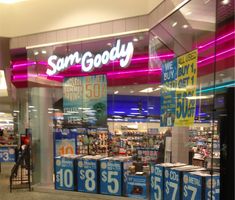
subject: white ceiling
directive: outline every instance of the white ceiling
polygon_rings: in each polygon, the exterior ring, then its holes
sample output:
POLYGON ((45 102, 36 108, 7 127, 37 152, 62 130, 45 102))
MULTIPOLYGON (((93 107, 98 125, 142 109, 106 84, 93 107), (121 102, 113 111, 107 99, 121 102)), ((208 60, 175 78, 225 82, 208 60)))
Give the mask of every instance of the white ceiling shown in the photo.
POLYGON ((147 14, 159 4, 163 0, 120 0, 116 1, 106 0, 17 0, 19 3, 9 4, 1 3, 3 1, 14 1, 12 0, 0 0, 0 37, 13 37, 55 30, 101 22, 147 14))

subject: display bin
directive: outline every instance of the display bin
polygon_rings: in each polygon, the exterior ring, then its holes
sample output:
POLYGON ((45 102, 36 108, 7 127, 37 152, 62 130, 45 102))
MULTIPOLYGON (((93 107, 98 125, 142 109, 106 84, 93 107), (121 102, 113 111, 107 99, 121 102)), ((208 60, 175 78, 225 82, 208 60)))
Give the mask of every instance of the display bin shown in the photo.
POLYGON ((74 191, 76 190, 77 181, 76 177, 77 167, 77 159, 80 157, 75 155, 74 156, 70 155, 71 156, 60 156, 55 158, 55 189, 59 190, 63 190, 74 191))
POLYGON ((78 169, 77 178, 78 182, 77 183, 77 190, 80 192, 95 193, 99 193, 99 169, 100 164, 99 163, 101 158, 103 158, 103 157, 98 155, 96 156, 85 156, 79 159, 78 160, 77 171, 78 169))
POLYGON ((181 200, 183 195, 182 196, 183 190, 183 173, 188 172, 198 171, 205 170, 205 168, 201 168, 196 166, 189 165, 185 165, 187 166, 172 168, 166 168, 165 171, 164 190, 164 200, 181 200))
POLYGON ((184 166, 187 164, 179 163, 163 163, 161 164, 153 164, 151 165, 150 182, 150 199, 153 200, 162 200, 164 195, 164 173, 166 168, 170 168, 184 166))
POLYGON ((217 173, 212 176, 210 174, 208 171, 201 171, 197 172, 188 172, 184 173, 183 178, 183 200, 209 200, 207 199, 219 200, 220 190, 220 175, 217 173))
POLYGON ((149 176, 147 175, 128 175, 127 178, 127 196, 131 198, 140 199, 148 199, 149 197, 149 176))
POLYGON ((100 193, 103 194, 119 196, 126 195, 126 190, 125 188, 126 186, 128 166, 132 164, 131 157, 106 157, 108 158, 101 159, 100 162, 100 193))

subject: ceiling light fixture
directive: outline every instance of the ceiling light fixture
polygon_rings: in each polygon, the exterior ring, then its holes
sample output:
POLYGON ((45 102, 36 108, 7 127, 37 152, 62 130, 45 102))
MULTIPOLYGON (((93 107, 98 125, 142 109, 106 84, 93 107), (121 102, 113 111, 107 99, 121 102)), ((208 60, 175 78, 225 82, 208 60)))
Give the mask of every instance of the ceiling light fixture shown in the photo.
POLYGON ((185 15, 187 16, 192 14, 191 10, 190 12, 189 10, 185 15))
POLYGON ((188 28, 188 25, 186 24, 182 26, 184 29, 188 28))
POLYGON ((222 5, 226 5, 230 3, 230 0, 222 0, 221 3, 222 5))
POLYGON ((46 54, 48 52, 46 50, 42 50, 41 52, 42 54, 46 54))
POLYGON ((138 38, 134 37, 133 40, 133 42, 138 42, 140 40, 138 38))
POLYGON ((172 27, 174 27, 179 23, 176 22, 175 21, 172 25, 172 27))
POLYGON ((148 88, 138 91, 141 93, 150 93, 154 91, 152 87, 148 88))
POLYGON ((120 91, 115 91, 114 94, 118 94, 119 92, 120 91))

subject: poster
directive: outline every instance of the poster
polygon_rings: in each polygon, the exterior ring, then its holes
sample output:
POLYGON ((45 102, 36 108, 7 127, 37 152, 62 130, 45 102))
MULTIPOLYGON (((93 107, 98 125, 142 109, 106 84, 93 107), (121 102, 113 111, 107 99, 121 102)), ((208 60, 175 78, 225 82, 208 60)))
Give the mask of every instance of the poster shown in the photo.
POLYGON ((61 156, 67 154, 76 154, 76 153, 77 133, 75 132, 54 132, 54 157, 59 156, 61 156))
POLYGON ((128 175, 127 178, 127 196, 131 198, 140 199, 148 199, 148 178, 146 176, 128 175))
POLYGON ((160 124, 162 127, 167 126, 174 126, 175 116, 175 107, 176 103, 175 96, 175 90, 177 82, 176 83, 177 71, 177 63, 175 58, 173 61, 167 62, 162 65, 162 74, 161 83, 163 87, 162 86, 161 93, 161 97, 160 101, 161 105, 161 111, 160 109, 161 119, 160 124))
POLYGON ((105 75, 97 75, 93 76, 78 77, 68 78, 65 79, 63 85, 63 93, 64 101, 63 99, 64 116, 65 124, 74 125, 82 125, 87 124, 85 125, 105 126, 107 118, 107 81, 105 75))
POLYGON ((162 68, 162 75, 161 82, 162 86, 161 93, 161 119, 160 123, 161 127, 178 126, 188 126, 193 125, 194 121, 195 114, 196 108, 196 97, 197 75, 197 50, 194 50, 175 59, 169 62, 163 63, 162 68))
POLYGON ((197 50, 188 53, 182 56, 178 57, 177 62, 177 80, 176 101, 176 111, 175 126, 189 126, 194 124, 194 120, 196 107, 196 98, 197 74, 197 50))
POLYGON ((15 148, 7 147, 1 147, 0 150, 0 162, 15 162, 15 148))

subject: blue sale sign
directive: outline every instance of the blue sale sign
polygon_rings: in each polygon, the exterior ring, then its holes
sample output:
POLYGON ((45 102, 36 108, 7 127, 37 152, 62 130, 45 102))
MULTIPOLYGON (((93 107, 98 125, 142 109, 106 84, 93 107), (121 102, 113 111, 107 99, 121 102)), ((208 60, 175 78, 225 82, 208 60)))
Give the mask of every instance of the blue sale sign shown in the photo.
POLYGON ((0 162, 15 162, 15 149, 10 147, 1 147, 0 150, 0 162))
POLYGON ((82 192, 97 193, 98 193, 97 184, 97 180, 98 166, 97 162, 99 161, 92 159, 86 159, 82 158, 78 160, 78 191, 82 192))
POLYGON ((56 175, 55 182, 55 189, 65 190, 69 190, 71 191, 75 190, 75 181, 74 177, 75 169, 74 171, 75 164, 75 160, 71 158, 57 157, 55 159, 55 177, 56 175))
POLYGON ((207 176, 205 180, 205 186, 206 184, 205 193, 205 200, 211 200, 209 199, 218 200, 220 199, 220 176, 218 175, 213 175, 215 176, 210 177, 212 176, 207 176), (211 189, 212 187, 212 191, 211 189))
POLYGON ((180 179, 179 175, 179 171, 173 170, 175 169, 170 169, 166 168, 165 171, 164 189, 164 200, 180 200, 180 182, 179 184, 180 179))
POLYGON ((122 194, 122 173, 123 175, 122 168, 122 162, 118 160, 110 160, 106 158, 107 159, 102 159, 100 162, 100 192, 101 194, 105 194, 121 196, 122 194))
POLYGON ((163 126, 174 126, 175 116, 175 107, 176 103, 175 96, 176 92, 175 92, 174 88, 176 88, 177 68, 177 62, 175 58, 173 61, 171 61, 167 62, 162 65, 162 74, 161 83, 163 86, 163 88, 161 90, 161 111, 160 109, 161 118, 160 125, 163 126))
POLYGON ((146 176, 139 176, 135 175, 135 176, 130 175, 128 176, 127 177, 127 196, 133 198, 147 199, 148 197, 148 179, 146 176))
POLYGON ((199 200, 203 199, 202 196, 202 187, 203 177, 193 173, 189 173, 185 172, 183 176, 183 200, 199 200))
POLYGON ((151 183, 150 190, 150 196, 151 200, 162 200, 163 198, 163 194, 164 188, 163 190, 164 180, 164 170, 163 166, 157 165, 152 165, 151 168, 150 181, 151 179, 150 185, 151 183))

